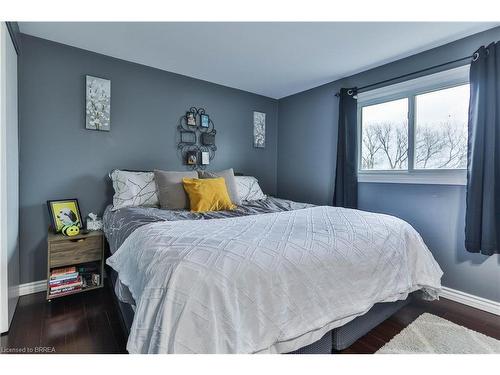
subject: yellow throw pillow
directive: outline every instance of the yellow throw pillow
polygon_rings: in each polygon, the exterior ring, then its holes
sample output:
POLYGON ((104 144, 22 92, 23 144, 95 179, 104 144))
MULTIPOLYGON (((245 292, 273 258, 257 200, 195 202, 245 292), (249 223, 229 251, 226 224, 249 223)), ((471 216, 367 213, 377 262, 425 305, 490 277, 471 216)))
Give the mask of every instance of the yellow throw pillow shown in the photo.
POLYGON ((230 199, 226 186, 224 178, 214 178, 204 179, 188 178, 186 177, 182 179, 184 188, 188 195, 190 203, 190 208, 192 212, 201 212, 227 210, 231 210, 236 207, 230 199))

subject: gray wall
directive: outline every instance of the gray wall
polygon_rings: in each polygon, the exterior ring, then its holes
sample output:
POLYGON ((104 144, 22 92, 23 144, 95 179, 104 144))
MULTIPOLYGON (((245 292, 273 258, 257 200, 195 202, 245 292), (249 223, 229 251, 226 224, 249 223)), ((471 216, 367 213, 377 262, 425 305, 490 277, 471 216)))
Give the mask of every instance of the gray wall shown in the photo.
POLYGON ((183 170, 175 144, 177 120, 192 106, 205 107, 217 129, 216 142, 218 149, 210 168, 214 170, 232 167, 241 172, 257 176, 264 190, 272 195, 276 192, 277 156, 277 101, 272 99, 151 68, 28 36, 22 34, 19 67, 20 161, 20 248, 21 284, 46 278, 46 229, 49 223, 45 200, 78 197, 83 216, 92 211, 101 213, 112 198, 112 189, 106 178, 107 173, 114 168, 183 170), (84 83, 86 74, 111 79, 112 92, 111 113, 111 133, 85 130, 85 92, 84 83), (267 112, 266 149, 253 149, 253 110, 267 112))
MULTIPOLYGON (((337 136, 338 100, 333 95, 342 87, 363 86, 470 55, 480 46, 500 39, 500 28, 495 28, 443 46, 313 89, 279 100, 278 149, 278 193, 281 197, 320 204, 332 204, 337 136)), ((360 209, 391 214, 410 222, 422 235, 444 272, 443 284, 448 287, 500 302, 500 255, 489 257, 464 251, 464 240, 465 187, 458 186, 391 184, 361 183, 358 188, 360 209)), ((449 64, 446 69, 455 67, 449 64)))

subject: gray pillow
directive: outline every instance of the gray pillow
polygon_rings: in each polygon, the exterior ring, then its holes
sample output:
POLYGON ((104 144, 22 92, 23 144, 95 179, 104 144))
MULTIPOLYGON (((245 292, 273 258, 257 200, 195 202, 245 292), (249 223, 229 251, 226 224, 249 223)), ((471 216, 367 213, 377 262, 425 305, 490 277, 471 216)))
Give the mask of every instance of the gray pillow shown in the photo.
POLYGON ((186 209, 190 206, 182 182, 183 177, 191 178, 198 178, 198 175, 196 171, 177 172, 169 171, 155 170, 154 172, 158 195, 161 208, 166 209, 186 209))
POLYGON ((212 178, 216 178, 220 177, 224 178, 227 190, 230 198, 233 203, 237 205, 241 205, 241 200, 239 196, 236 182, 233 169, 232 168, 217 172, 198 171, 199 178, 203 179, 212 178))

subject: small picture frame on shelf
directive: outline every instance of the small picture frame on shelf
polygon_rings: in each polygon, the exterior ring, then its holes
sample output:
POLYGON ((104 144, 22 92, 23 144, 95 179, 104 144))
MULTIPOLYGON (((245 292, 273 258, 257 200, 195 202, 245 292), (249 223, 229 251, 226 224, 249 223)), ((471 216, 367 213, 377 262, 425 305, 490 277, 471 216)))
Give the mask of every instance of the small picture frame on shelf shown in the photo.
POLYGON ((209 128, 209 115, 207 114, 201 114, 200 117, 200 126, 203 128, 209 128))
POLYGON ((185 144, 195 144, 196 142, 196 133, 193 131, 181 131, 180 135, 181 137, 181 142, 185 144))
POLYGON ((215 145, 215 135, 210 133, 202 133, 201 136, 201 141, 202 145, 207 146, 215 145))
POLYGON ((195 151, 188 151, 186 154, 186 164, 189 165, 196 165, 198 162, 197 152, 195 151))
POLYGON ((208 165, 210 162, 210 156, 209 152, 204 151, 202 152, 201 153, 201 164, 204 165, 208 165))
POLYGON ((71 225, 75 225, 82 229, 83 226, 78 201, 77 199, 67 199, 63 200, 51 200, 47 201, 48 210, 52 228, 54 232, 59 233, 64 226, 71 225))
POLYGON ((188 126, 196 126, 196 118, 195 113, 191 112, 186 112, 186 122, 188 126))

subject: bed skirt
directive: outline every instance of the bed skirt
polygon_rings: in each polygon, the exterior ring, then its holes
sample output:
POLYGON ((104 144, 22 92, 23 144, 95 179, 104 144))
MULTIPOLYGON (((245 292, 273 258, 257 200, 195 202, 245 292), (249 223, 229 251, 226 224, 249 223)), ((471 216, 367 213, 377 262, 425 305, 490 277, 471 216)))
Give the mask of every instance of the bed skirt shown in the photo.
POLYGON ((116 303, 120 313, 121 319, 120 319, 122 327, 128 338, 133 320, 134 316, 134 312, 131 305, 123 302, 119 300, 115 293, 115 286, 117 278, 117 274, 114 270, 107 266, 106 272, 110 277, 115 303, 116 303))
POLYGON ((334 350, 342 350, 347 348, 360 338, 377 326, 410 302, 413 295, 409 295, 407 299, 393 302, 381 303, 376 304, 365 314, 356 318, 345 325, 332 330, 332 345, 334 350))

